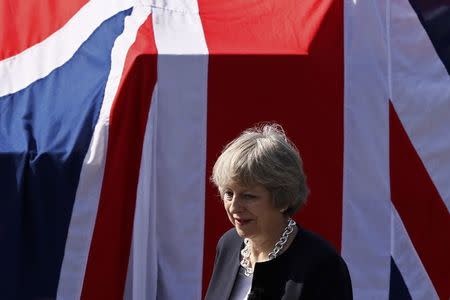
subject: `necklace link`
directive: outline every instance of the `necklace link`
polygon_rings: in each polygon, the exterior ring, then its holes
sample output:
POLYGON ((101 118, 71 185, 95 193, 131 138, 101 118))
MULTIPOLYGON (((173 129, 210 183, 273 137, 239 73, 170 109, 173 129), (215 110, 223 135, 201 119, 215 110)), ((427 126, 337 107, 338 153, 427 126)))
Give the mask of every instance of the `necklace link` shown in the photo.
MULTIPOLYGON (((296 222, 290 218, 288 220, 288 224, 286 227, 279 240, 275 243, 274 248, 268 255, 268 260, 271 260, 277 257, 280 251, 281 251, 288 240, 290 234, 294 231, 294 227, 296 224, 296 222)), ((242 259, 239 264, 244 268, 244 273, 247 277, 252 275, 254 270, 250 265, 250 241, 247 237, 244 240, 245 247, 241 251, 242 259)))

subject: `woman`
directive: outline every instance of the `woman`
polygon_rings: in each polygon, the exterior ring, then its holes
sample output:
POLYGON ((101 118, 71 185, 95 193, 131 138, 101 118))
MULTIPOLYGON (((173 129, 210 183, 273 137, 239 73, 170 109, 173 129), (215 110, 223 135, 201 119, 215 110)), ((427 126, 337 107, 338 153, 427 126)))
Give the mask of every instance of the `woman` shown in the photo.
POLYGON ((280 125, 274 124, 247 130, 227 145, 216 162, 213 169, 212 181, 218 188, 229 220, 235 227, 224 234, 218 242, 216 257, 213 273, 205 300, 236 299, 352 299, 351 281, 346 264, 337 252, 325 241, 316 235, 298 226, 291 218, 304 204, 308 193, 299 153, 294 144, 289 141, 280 125))

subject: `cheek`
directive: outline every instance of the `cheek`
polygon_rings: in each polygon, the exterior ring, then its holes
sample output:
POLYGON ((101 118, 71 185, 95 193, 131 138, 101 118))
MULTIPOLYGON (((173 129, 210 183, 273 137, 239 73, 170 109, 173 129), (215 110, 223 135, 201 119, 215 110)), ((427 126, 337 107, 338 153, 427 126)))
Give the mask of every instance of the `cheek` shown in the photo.
POLYGON ((227 214, 229 214, 229 209, 230 205, 228 204, 226 203, 228 202, 224 202, 224 208, 227 214))
POLYGON ((232 215, 231 214, 229 210, 230 207, 231 206, 224 203, 224 207, 226 214, 226 215, 230 221, 230 222, 234 224, 233 221, 232 215))

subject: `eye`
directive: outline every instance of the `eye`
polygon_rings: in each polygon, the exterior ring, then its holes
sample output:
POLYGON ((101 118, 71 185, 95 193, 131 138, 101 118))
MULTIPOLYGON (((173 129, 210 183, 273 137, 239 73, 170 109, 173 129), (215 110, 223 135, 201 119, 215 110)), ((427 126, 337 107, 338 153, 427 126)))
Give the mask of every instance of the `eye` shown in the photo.
POLYGON ((251 200, 256 198, 256 195, 251 194, 249 193, 245 193, 243 196, 243 198, 247 200, 251 200))
POLYGON ((223 199, 229 201, 231 201, 233 197, 233 192, 228 190, 226 191, 224 191, 223 195, 223 199))

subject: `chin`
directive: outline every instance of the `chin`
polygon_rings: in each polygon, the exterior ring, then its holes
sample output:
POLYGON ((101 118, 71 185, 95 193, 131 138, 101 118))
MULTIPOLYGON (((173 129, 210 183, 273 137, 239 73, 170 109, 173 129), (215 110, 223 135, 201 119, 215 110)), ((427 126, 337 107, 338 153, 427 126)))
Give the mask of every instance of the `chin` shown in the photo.
POLYGON ((248 230, 243 230, 243 229, 236 226, 235 225, 235 229, 238 235, 242 238, 248 238, 252 235, 251 234, 248 230))
POLYGON ((237 233, 241 238, 245 238, 246 236, 245 232, 236 227, 235 228, 235 229, 237 233))

